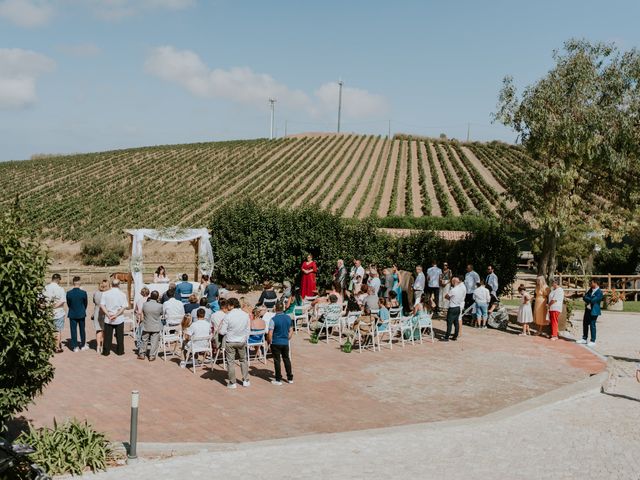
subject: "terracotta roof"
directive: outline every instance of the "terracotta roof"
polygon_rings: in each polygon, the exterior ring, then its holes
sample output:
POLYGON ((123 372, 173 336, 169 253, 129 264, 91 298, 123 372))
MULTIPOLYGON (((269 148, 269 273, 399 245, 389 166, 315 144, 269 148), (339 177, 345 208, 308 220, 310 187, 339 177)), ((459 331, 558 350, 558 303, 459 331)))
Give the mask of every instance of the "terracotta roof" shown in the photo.
MULTIPOLYGON (((472 233, 468 231, 442 230, 436 230, 432 232, 441 238, 445 240, 454 241, 462 240, 469 236, 472 233)), ((380 230, 392 236, 397 237, 405 237, 423 232, 425 230, 413 229, 382 228, 380 230)))

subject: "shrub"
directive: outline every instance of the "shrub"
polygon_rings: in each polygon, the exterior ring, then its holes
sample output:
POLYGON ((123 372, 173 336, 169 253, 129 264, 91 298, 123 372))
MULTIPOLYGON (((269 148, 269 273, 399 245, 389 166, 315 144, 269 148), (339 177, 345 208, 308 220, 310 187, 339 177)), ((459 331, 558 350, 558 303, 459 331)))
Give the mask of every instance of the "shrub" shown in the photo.
POLYGON ((54 369, 49 361, 55 350, 55 335, 51 311, 46 305, 43 297, 44 279, 49 259, 38 242, 22 223, 17 212, 3 212, 0 217, 0 426, 4 426, 11 417, 25 408, 29 403, 53 377, 54 369))
POLYGON ((31 455, 32 460, 39 465, 50 475, 59 475, 69 473, 76 475, 81 475, 88 468, 95 472, 101 470, 106 470, 107 463, 112 454, 110 443, 104 434, 93 429, 89 423, 71 419, 59 426, 54 419, 54 428, 43 428, 37 429, 31 428, 29 432, 23 432, 15 442, 28 444, 35 449, 35 453, 31 455))
POLYGON ((360 258, 364 264, 387 266, 396 263, 400 269, 412 271, 418 263, 427 266, 432 259, 447 260, 456 273, 462 273, 467 263, 474 264, 478 272, 484 272, 489 264, 494 264, 503 287, 509 285, 515 276, 518 253, 517 245, 497 223, 477 223, 470 238, 456 242, 445 241, 428 230, 407 237, 395 238, 380 232, 376 219, 346 220, 313 206, 291 209, 282 209, 259 205, 252 201, 243 201, 228 208, 223 215, 217 215, 213 220, 211 241, 216 261, 216 276, 221 281, 236 285, 253 286, 265 280, 299 280, 300 266, 308 252, 313 254, 318 264, 318 286, 328 286, 338 258, 343 258, 349 265, 351 258, 360 258))
POLYGON ((121 240, 117 237, 103 236, 99 236, 83 241, 81 245, 81 256, 84 265, 105 266, 114 266, 119 265, 121 261, 125 256, 126 249, 121 240))

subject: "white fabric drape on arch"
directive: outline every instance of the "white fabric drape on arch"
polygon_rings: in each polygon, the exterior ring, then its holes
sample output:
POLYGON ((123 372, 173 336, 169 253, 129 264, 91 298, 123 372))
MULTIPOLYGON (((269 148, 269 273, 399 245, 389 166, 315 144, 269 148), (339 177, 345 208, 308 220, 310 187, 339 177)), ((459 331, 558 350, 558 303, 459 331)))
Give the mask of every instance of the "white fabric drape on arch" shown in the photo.
POLYGON ((133 278, 134 288, 134 297, 135 299, 144 285, 143 278, 143 244, 145 239, 177 243, 199 239, 198 258, 198 265, 200 274, 212 275, 214 265, 214 259, 210 241, 210 235, 207 229, 184 229, 174 227, 163 229, 144 229, 126 230, 126 232, 132 236, 132 249, 130 263, 130 267, 133 278))

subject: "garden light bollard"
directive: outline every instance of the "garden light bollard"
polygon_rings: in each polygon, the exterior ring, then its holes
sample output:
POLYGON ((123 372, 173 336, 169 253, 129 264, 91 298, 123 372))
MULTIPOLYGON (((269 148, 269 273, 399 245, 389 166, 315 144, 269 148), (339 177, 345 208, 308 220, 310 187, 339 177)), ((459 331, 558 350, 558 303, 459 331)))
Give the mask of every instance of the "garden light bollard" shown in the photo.
POLYGON ((130 433, 129 452, 128 456, 128 460, 137 460, 137 430, 138 416, 139 396, 139 392, 135 389, 131 394, 131 414, 130 433))

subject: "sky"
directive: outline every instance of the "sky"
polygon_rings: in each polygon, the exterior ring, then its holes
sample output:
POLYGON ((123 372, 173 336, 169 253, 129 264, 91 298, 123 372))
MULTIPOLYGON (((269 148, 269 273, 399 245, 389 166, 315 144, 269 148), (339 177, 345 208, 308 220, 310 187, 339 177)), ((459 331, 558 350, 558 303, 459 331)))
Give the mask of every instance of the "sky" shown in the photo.
POLYGON ((375 134, 401 133, 436 136, 442 133, 461 139, 490 140, 516 141, 515 133, 491 121, 503 77, 510 74, 521 88, 543 76, 553 65, 552 53, 571 37, 617 43, 623 50, 640 46, 640 1, 553 0, 366 1, 152 0, 0 0, 0 160, 28 159, 32 154, 90 152, 139 146, 268 137, 270 125, 269 97, 275 98, 275 134, 336 130, 339 78, 343 81, 342 131, 375 134))

